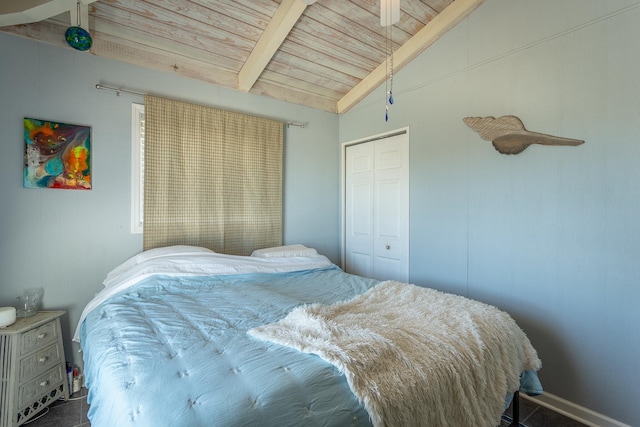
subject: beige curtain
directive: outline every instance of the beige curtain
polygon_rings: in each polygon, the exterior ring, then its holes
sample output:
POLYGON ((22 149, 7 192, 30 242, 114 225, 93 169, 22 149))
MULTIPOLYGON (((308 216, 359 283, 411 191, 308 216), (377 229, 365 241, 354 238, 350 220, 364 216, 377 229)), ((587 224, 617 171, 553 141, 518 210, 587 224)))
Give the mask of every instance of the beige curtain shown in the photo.
POLYGON ((282 169, 283 123, 277 121, 150 96, 145 96, 144 249, 179 244, 202 246, 221 253, 248 255, 253 249, 282 245, 282 169))

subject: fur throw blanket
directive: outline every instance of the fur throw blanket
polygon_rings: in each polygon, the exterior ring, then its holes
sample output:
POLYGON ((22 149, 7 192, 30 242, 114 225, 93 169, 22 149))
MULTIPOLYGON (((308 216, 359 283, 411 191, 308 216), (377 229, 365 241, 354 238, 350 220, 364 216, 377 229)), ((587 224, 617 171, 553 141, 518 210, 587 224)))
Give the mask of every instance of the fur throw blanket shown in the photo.
POLYGON ((540 369, 541 363, 527 337, 508 314, 484 303, 422 287, 388 280, 348 301, 329 305, 314 304, 298 307, 278 322, 251 329, 248 333, 258 338, 294 348, 302 352, 315 354, 331 363, 344 374, 352 391, 364 405, 375 426, 496 426, 500 424, 506 396, 519 388, 519 378, 522 371, 540 369))

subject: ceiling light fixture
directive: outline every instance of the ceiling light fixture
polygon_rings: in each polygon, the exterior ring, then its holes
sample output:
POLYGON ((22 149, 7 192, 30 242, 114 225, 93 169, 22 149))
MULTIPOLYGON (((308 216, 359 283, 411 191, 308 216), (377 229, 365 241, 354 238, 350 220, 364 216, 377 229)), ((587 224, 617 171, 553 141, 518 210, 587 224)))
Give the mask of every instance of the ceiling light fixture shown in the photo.
POLYGON ((92 44, 92 39, 88 31, 84 29, 81 25, 80 10, 80 1, 78 0, 77 5, 77 26, 71 26, 66 30, 65 35, 65 39, 68 44, 73 48, 81 51, 85 51, 91 48, 92 44))
POLYGON ((381 4, 380 25, 385 27, 396 23, 399 21, 400 13, 400 0, 381 0, 381 4))
POLYGON ((394 103, 393 92, 393 36, 392 32, 394 24, 398 22, 400 17, 400 0, 380 0, 380 25, 386 28, 385 44, 386 66, 386 81, 385 104, 385 121, 389 121, 389 107, 394 103))

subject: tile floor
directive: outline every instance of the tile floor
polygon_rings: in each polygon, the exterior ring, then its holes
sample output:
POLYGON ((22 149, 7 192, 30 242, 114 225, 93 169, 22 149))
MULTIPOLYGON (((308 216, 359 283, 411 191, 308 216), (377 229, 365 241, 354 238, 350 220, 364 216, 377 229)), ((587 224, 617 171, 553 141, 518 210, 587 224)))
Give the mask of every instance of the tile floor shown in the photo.
POLYGON ((39 418, 37 416, 32 420, 22 425, 30 427, 90 427, 91 425, 87 417, 88 406, 86 398, 87 394, 87 389, 83 387, 79 393, 75 393, 70 397, 69 401, 60 400, 53 403, 49 406, 49 411, 39 418))
MULTIPOLYGON (((90 427, 91 425, 87 417, 88 405, 86 401, 87 390, 83 387, 81 392, 73 395, 68 402, 60 401, 54 403, 49 407, 49 412, 40 418, 30 422, 24 425, 31 427, 90 427)), ((520 402, 520 420, 521 426, 532 427, 586 427, 585 425, 563 416, 548 409, 537 405, 521 397, 520 402)), ((509 426, 509 422, 503 421, 500 427, 505 427, 509 426)), ((504 414, 511 417, 511 407, 504 414)))
MULTIPOLYGON (((587 427, 586 425, 572 419, 564 416, 549 409, 538 405, 525 398, 519 398, 520 418, 520 425, 528 427, 587 427)), ((510 406, 505 413, 509 418, 512 414, 512 409, 510 406)), ((510 426, 510 423, 505 422, 503 417, 503 421, 500 427, 510 426)))

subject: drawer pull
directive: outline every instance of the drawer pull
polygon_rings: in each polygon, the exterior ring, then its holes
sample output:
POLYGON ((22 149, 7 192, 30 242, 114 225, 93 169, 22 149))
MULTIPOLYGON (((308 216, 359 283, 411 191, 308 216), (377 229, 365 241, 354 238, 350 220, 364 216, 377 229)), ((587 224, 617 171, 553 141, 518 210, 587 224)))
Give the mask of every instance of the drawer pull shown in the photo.
POLYGON ((42 339, 46 337, 47 336, 46 333, 40 333, 37 335, 37 339, 41 340, 42 339))
POLYGON ((46 381, 42 381, 40 384, 40 387, 45 387, 49 385, 49 381, 48 380, 44 380, 46 381))
POLYGON ((39 363, 43 364, 47 362, 48 358, 47 356, 44 356, 38 359, 38 361, 39 363))

